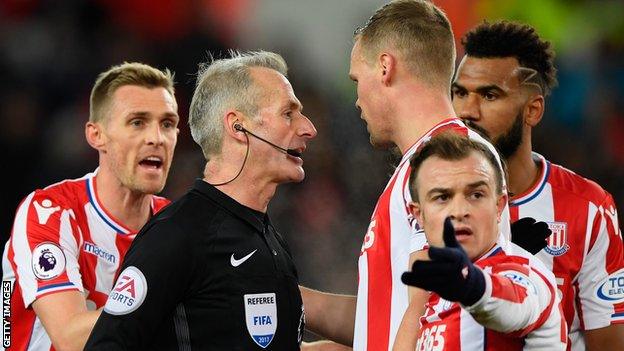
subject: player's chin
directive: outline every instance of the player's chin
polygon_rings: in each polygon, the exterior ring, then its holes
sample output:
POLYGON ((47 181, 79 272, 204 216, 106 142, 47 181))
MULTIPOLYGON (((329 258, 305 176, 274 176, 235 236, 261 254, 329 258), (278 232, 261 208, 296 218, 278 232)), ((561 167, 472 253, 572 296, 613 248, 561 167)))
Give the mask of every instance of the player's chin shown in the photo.
POLYGON ((370 132, 369 140, 371 145, 376 149, 385 150, 389 149, 395 145, 391 142, 391 141, 384 138, 382 138, 370 132))
POLYGON ((136 186, 137 190, 143 193, 148 194, 158 194, 163 190, 165 185, 166 177, 162 177, 159 179, 141 180, 136 186))

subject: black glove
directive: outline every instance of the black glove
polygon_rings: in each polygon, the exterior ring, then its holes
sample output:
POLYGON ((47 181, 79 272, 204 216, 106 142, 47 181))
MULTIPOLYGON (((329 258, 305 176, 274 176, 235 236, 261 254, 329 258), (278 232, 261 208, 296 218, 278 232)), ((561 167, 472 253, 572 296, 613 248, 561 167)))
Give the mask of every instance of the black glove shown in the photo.
POLYGON ((532 254, 536 254, 537 253, 547 246, 547 239, 552 233, 546 222, 538 222, 533 218, 529 217, 525 217, 511 224, 511 241, 526 250, 532 254))
POLYGON ((430 247, 428 253, 431 261, 425 261, 419 260, 415 261, 410 272, 404 272, 401 278, 403 283, 437 293, 445 300, 459 302, 466 306, 472 305, 482 297, 485 291, 485 279, 481 270, 474 266, 463 249, 456 240, 454 228, 449 217, 445 219, 443 235, 445 247, 430 247))

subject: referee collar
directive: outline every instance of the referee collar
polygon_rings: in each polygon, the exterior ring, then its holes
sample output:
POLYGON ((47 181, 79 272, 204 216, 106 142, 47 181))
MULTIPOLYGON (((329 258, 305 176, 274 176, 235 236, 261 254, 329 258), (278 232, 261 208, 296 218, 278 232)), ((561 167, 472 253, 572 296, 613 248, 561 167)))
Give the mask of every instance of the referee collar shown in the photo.
POLYGON ((236 216, 248 223, 260 232, 264 232, 265 222, 269 226, 270 222, 266 214, 252 209, 239 203, 235 200, 219 190, 215 187, 198 178, 195 181, 193 189, 207 196, 220 207, 222 207, 236 216))

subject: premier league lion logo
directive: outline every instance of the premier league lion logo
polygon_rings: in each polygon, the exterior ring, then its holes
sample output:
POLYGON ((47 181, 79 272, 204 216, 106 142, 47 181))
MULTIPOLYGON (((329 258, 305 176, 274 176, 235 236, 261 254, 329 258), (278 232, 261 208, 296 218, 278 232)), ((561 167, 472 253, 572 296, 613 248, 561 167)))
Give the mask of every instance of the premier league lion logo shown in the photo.
POLYGON ((66 261, 65 256, 61 248, 55 243, 49 242, 45 242, 36 246, 31 257, 31 266, 37 279, 42 280, 47 280, 52 279, 60 275, 65 269, 66 261))
POLYGON ((39 265, 45 272, 52 270, 56 265, 56 259, 52 253, 49 249, 43 249, 39 258, 39 265))

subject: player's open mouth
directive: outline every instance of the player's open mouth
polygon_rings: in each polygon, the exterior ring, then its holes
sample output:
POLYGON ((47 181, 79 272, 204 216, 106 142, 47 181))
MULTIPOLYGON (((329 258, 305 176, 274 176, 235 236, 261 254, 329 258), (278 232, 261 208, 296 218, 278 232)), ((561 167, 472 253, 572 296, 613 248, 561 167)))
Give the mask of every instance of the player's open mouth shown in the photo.
POLYGON ((151 156, 146 158, 139 161, 139 165, 149 168, 154 169, 159 169, 162 167, 163 163, 162 159, 160 157, 152 156, 151 156))
POLYGON ((458 240, 465 238, 472 235, 472 230, 466 227, 462 227, 460 228, 456 228, 455 231, 455 235, 458 240))

